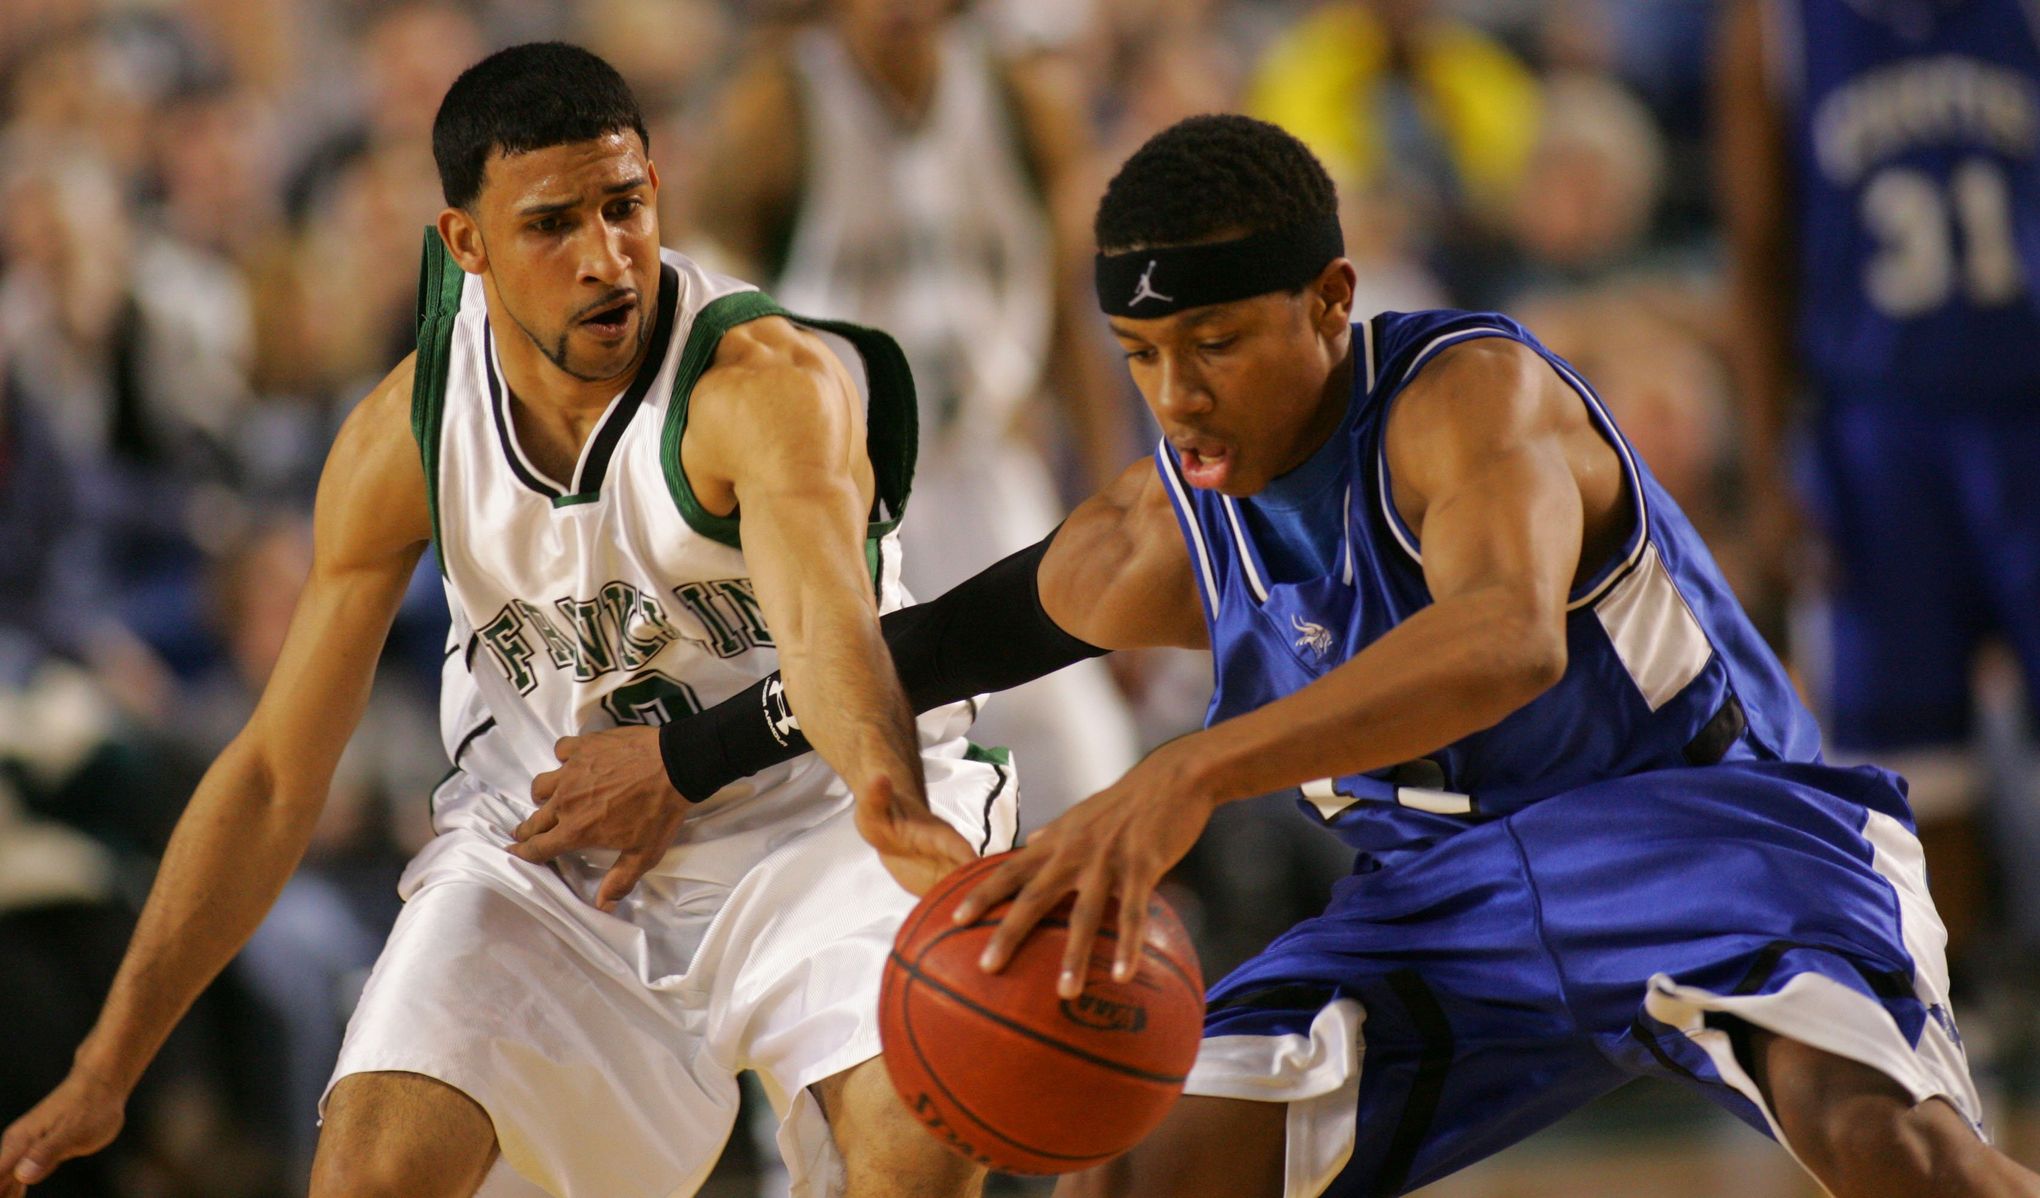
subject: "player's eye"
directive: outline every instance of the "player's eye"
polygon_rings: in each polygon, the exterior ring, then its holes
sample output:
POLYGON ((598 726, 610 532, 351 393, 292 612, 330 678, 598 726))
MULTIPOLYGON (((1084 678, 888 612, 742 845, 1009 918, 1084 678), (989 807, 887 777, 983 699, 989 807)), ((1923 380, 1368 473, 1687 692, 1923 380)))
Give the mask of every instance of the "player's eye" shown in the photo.
POLYGON ((609 219, 616 221, 624 220, 634 215, 643 207, 643 201, 635 196, 616 201, 609 208, 609 219))
POLYGON ((1125 350, 1125 356, 1128 361, 1144 363, 1152 362, 1156 356, 1156 351, 1152 348, 1141 348, 1143 349, 1125 350))
POLYGON ((1201 352, 1210 353, 1221 352, 1231 347, 1237 340, 1236 335, 1229 335, 1221 338, 1200 341, 1197 346, 1201 352))
POLYGON ((529 227, 535 232, 542 234, 553 234, 563 231, 567 224, 562 218, 555 216, 546 216, 531 222, 529 227))

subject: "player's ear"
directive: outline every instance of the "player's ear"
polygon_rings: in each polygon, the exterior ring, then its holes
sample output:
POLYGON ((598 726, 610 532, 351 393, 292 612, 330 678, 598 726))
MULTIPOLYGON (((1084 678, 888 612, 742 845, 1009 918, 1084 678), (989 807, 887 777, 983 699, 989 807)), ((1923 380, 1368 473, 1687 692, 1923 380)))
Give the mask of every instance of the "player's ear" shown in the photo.
POLYGON ((466 273, 478 275, 484 273, 487 263, 485 247, 474 215, 464 208, 449 207, 442 210, 437 222, 437 228, 449 252, 466 273))
POLYGON ((1351 322, 1353 305, 1357 291, 1357 271, 1349 259, 1340 256, 1328 264, 1310 286, 1313 323, 1320 335, 1330 337, 1343 336, 1351 322))
POLYGON ((661 186, 660 176, 655 163, 648 156, 645 162, 649 192, 651 197, 655 201, 661 186))

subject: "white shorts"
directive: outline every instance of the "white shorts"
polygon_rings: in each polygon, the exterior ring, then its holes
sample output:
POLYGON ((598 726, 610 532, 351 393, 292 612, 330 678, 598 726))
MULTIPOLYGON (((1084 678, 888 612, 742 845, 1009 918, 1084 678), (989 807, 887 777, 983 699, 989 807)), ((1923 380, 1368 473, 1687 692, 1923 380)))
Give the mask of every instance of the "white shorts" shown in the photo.
MULTIPOLYGON (((666 1198, 692 1194, 712 1170, 737 1115, 739 1070, 755 1070, 782 1122, 778 1137, 797 1198, 840 1190, 841 1164, 809 1085, 878 1055, 877 994, 892 936, 914 903, 855 830, 846 793, 838 782, 821 799, 833 805, 817 822, 793 828, 731 886, 675 875, 651 876, 611 915, 584 900, 600 874, 583 863, 536 867, 511 856, 486 828, 459 822, 430 843, 405 873, 405 906, 351 1020, 331 1083, 360 1072, 403 1071, 434 1077, 473 1097, 493 1121, 502 1158, 484 1193, 530 1192, 501 1167, 555 1198, 666 1198)), ((977 846, 1010 848, 1018 807, 1009 768, 959 759, 929 758, 930 802, 977 846)))

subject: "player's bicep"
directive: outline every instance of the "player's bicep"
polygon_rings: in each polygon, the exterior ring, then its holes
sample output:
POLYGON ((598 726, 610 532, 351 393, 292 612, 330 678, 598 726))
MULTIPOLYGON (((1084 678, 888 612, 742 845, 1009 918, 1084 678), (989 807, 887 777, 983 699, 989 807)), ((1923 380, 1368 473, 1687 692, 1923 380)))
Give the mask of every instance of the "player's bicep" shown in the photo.
POLYGON ((1399 397, 1390 419, 1386 448, 1398 505, 1418 537, 1427 587, 1436 601, 1483 591, 1495 595, 1507 609, 1546 624, 1561 615, 1582 553, 1585 507, 1566 449, 1566 436, 1585 416, 1583 405, 1533 352, 1507 341, 1482 341, 1450 349, 1399 397))
POLYGON ((871 477, 856 389, 842 365, 815 338, 787 330, 802 341, 770 344, 764 354, 733 359, 705 410, 708 456, 721 463, 736 498, 745 556, 770 628, 783 653, 804 643, 818 615, 853 601, 876 610, 862 550, 871 499, 871 477))
POLYGON ((409 373, 401 368, 348 419, 327 461, 314 510, 314 565, 293 614, 282 651, 243 739, 267 762, 281 792, 304 788, 321 792, 366 704, 376 662, 393 618, 431 534, 423 471, 408 423, 409 373))
POLYGON ((1202 648, 1208 644, 1208 634, 1187 551, 1152 462, 1143 460, 1128 468, 1110 487, 1078 506, 1058 532, 1040 566, 1038 586, 1044 609, 1060 628, 1085 642, 1108 649, 1168 646, 1202 648))

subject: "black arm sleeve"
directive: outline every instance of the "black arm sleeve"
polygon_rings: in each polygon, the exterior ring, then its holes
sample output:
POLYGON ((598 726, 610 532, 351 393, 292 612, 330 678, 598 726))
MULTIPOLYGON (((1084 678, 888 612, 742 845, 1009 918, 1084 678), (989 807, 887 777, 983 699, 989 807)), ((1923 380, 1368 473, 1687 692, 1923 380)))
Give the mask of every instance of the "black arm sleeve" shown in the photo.
MULTIPOLYGON (((992 565, 933 601, 903 608, 883 616, 880 624, 911 706, 917 714, 982 693, 1008 689, 1106 651, 1066 633, 1048 616, 1039 598, 1038 568, 1054 536, 992 565)), ((737 695, 697 715, 663 725, 658 735, 668 778, 683 797, 699 803, 732 781, 811 750, 787 703, 780 675, 775 672, 737 695)))

